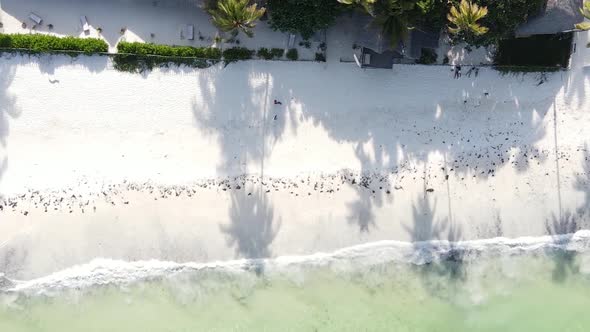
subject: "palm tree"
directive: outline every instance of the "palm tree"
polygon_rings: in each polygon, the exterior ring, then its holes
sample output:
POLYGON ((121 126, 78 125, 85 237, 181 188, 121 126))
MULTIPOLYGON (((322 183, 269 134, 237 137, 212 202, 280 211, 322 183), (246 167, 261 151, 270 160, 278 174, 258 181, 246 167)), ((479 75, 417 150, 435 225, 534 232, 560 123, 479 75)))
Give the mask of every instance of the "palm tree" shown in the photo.
POLYGON ((397 47, 398 42, 404 38, 412 27, 410 26, 411 16, 415 13, 416 1, 414 0, 382 0, 377 3, 375 17, 373 24, 380 26, 382 30, 382 34, 390 39, 390 44, 392 48, 397 47))
MULTIPOLYGON (((585 1, 582 8, 579 9, 581 13, 586 19, 590 20, 590 1, 585 1)), ((582 22, 575 25, 576 30, 577 29, 584 30, 590 30, 590 22, 585 21, 587 22, 582 22)))
POLYGON ((256 22, 265 12, 265 8, 258 9, 256 4, 249 5, 249 0, 219 0, 214 7, 209 10, 213 22, 217 27, 223 31, 230 32, 235 36, 241 31, 249 37, 253 37, 253 33, 252 29, 256 26, 256 22))
POLYGON ((481 7, 467 0, 462 0, 458 8, 454 6, 450 8, 450 12, 447 16, 448 21, 456 27, 448 27, 449 32, 456 35, 476 35, 476 36, 484 34, 489 30, 488 28, 480 25, 477 21, 486 16, 488 12, 487 7, 481 7))

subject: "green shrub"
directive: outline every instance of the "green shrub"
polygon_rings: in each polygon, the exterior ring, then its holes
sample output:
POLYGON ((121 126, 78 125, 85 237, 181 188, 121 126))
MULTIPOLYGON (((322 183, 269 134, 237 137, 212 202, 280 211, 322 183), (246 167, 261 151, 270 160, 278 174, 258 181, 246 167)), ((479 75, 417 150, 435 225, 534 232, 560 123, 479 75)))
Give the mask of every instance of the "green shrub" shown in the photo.
POLYGON ((311 42, 308 40, 303 41, 299 42, 299 46, 302 46, 308 49, 311 48, 311 42))
POLYGON ((326 59, 324 53, 315 53, 315 61, 322 62, 326 62, 326 59))
POLYGON ((104 40, 95 38, 60 37, 42 34, 0 34, 0 48, 13 49, 22 49, 32 53, 48 52, 55 53, 82 52, 86 54, 99 53, 104 53, 108 52, 108 45, 104 40))
POLYGON ((288 50, 286 54, 287 59, 294 61, 298 60, 298 53, 297 49, 293 48, 292 48, 288 50))
POLYGON ((273 59, 273 55, 271 51, 270 51, 266 48, 263 47, 258 50, 257 55, 258 57, 266 60, 270 60, 273 59))
POLYGON ((223 57, 226 62, 232 62, 240 60, 246 60, 251 59, 255 52, 246 48, 242 47, 232 47, 234 48, 225 49, 223 52, 223 57))
POLYGON ((127 72, 138 73, 158 67, 167 67, 172 64, 177 65, 184 65, 196 68, 204 68, 209 67, 213 59, 213 63, 221 58, 221 51, 216 48, 199 48, 184 46, 177 46, 159 45, 150 43, 128 42, 120 42, 117 46, 118 54, 113 57, 114 68, 118 70, 127 72))
POLYGON ((316 31, 330 27, 334 22, 343 7, 338 1, 334 0, 268 0, 267 7, 270 14, 270 24, 271 28, 285 32, 298 33, 305 39, 309 39, 316 31))
POLYGON ((123 54, 117 54, 113 56, 113 65, 116 70, 134 73, 141 73, 150 70, 152 70, 157 67, 169 67, 172 65, 178 66, 183 65, 194 68, 206 68, 217 62, 219 60, 213 60, 198 58, 166 57, 147 56, 123 54))
POLYGON ((282 58, 285 52, 284 53, 284 49, 278 48, 272 48, 270 51, 273 56, 273 58, 282 58))
POLYGON ((221 52, 218 48, 204 47, 175 46, 152 44, 154 43, 126 42, 119 42, 117 49, 119 53, 126 53, 138 55, 153 55, 169 57, 191 57, 207 59, 221 59, 221 52))
POLYGON ((435 50, 428 48, 422 48, 421 51, 421 55, 419 59, 418 59, 416 63, 429 65, 430 64, 436 63, 437 59, 437 55, 435 51, 435 50))
POLYGON ((284 55, 284 50, 279 48, 273 48, 269 50, 269 49, 263 47, 258 50, 257 55, 258 57, 266 60, 270 60, 280 58, 284 55))

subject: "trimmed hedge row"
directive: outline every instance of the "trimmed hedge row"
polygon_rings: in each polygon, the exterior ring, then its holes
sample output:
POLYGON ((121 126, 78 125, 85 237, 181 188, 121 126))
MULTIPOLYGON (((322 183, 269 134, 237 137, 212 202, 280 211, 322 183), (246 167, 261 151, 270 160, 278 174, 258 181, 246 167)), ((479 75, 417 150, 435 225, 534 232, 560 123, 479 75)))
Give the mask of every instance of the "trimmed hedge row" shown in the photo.
POLYGON ((253 50, 248 49, 244 47, 232 47, 234 48, 225 49, 223 52, 223 57, 226 62, 232 62, 240 60, 245 60, 252 59, 252 57, 255 53, 255 51, 253 50))
MULTIPOLYGON (((172 65, 184 65, 197 68, 206 68, 223 59, 227 63, 251 59, 257 52, 243 47, 233 47, 222 51, 218 48, 206 47, 172 46, 147 43, 120 41, 117 46, 118 54, 112 55, 115 70, 138 73, 158 67, 168 67, 172 65)), ((108 45, 104 40, 95 38, 60 37, 41 34, 0 34, 0 49, 13 49, 18 52, 33 53, 63 53, 75 56, 79 52, 86 54, 108 53, 108 45)), ((271 49, 261 48, 258 52, 258 57, 266 59, 281 58, 284 50, 276 48, 271 49)), ((287 57, 293 60, 297 59, 296 50, 289 50, 287 57)))
POLYGON ((45 52, 59 53, 61 51, 71 51, 82 52, 86 54, 99 53, 104 53, 108 51, 108 44, 103 40, 95 38, 60 37, 42 34, 0 34, 0 48, 13 49, 26 49, 26 52, 34 53, 45 52))
POLYGON ((221 59, 221 52, 219 48, 203 47, 177 46, 160 45, 151 43, 129 42, 120 41, 117 46, 118 53, 127 53, 139 55, 153 55, 171 57, 192 57, 208 59, 221 59))
POLYGON ((133 73, 141 73, 145 71, 152 70, 157 67, 170 67, 170 65, 174 65, 178 66, 183 65, 195 68, 206 68, 219 61, 220 60, 210 60, 198 58, 168 57, 156 57, 136 55, 116 54, 113 57, 113 66, 116 70, 133 73))
POLYGON ((177 65, 184 65, 196 68, 205 68, 221 59, 221 49, 206 47, 175 46, 161 45, 149 43, 131 42, 127 42, 121 41, 117 46, 118 54, 113 56, 114 68, 120 71, 139 73, 158 67, 167 67, 172 64, 177 65))
POLYGON ((257 56, 262 59, 269 60, 275 59, 282 58, 285 52, 284 49, 278 48, 274 48, 270 49, 270 50, 264 47, 261 47, 257 52, 257 56))

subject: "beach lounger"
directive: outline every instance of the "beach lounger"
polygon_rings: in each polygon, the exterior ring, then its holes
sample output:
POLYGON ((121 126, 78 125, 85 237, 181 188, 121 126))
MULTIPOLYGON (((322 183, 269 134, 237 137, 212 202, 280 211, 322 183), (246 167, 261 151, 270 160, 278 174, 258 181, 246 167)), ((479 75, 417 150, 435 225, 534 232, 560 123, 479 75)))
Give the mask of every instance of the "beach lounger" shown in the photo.
POLYGON ((80 23, 81 21, 82 28, 84 32, 89 32, 90 28, 90 24, 89 26, 86 16, 81 16, 80 19, 80 23))
POLYGON ((294 34, 290 34, 289 37, 288 44, 288 48, 293 48, 294 46, 296 35, 294 34))
POLYGON ((38 25, 41 24, 42 20, 42 18, 34 13, 31 12, 29 16, 30 19, 38 25))
POLYGON ((188 40, 194 40, 194 26, 192 25, 187 25, 185 28, 185 35, 188 40))

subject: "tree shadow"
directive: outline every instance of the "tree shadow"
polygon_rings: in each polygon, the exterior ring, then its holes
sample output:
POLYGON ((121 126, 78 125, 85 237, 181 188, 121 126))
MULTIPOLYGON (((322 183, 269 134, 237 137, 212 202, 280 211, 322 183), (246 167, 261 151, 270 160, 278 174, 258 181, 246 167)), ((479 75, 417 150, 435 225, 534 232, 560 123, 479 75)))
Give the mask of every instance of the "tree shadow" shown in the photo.
POLYGON ((409 235, 416 253, 424 263, 415 267, 419 273, 424 289, 434 296, 444 299, 451 299, 454 295, 454 289, 459 288, 466 277, 465 262, 465 251, 459 244, 463 237, 462 225, 448 219, 437 220, 435 216, 437 203, 425 195, 418 198, 412 207, 413 224, 409 226, 404 224, 404 228, 409 235))
POLYGON ((238 257, 252 259, 273 257, 270 246, 279 231, 281 224, 280 218, 276 218, 273 210, 264 194, 260 192, 248 194, 245 190, 236 191, 231 194, 231 207, 229 215, 231 222, 227 225, 221 225, 220 229, 227 237, 228 245, 235 248, 236 256, 238 257))
POLYGON ((590 37, 587 31, 574 32, 574 37, 573 42, 575 46, 575 51, 571 57, 570 70, 565 73, 564 93, 566 102, 570 104, 576 103, 579 108, 585 99, 587 86, 590 81, 590 62, 588 62, 590 55, 590 49, 585 46, 590 42, 590 37))
POLYGON ((54 77, 56 69, 62 66, 80 66, 92 73, 96 73, 101 72, 108 67, 109 57, 104 55, 76 55, 52 54, 47 53, 35 54, 30 54, 19 52, 13 52, 5 51, 1 53, 3 60, 10 61, 15 65, 22 66, 37 67, 40 72, 48 75, 48 81, 53 84, 59 83, 59 78, 54 77))
POLYGON ((217 66, 199 74, 199 97, 193 101, 193 114, 197 126, 216 140, 220 148, 221 156, 216 170, 220 177, 232 178, 241 184, 228 188, 231 199, 229 214, 229 222, 220 224, 220 231, 225 234, 228 246, 233 247, 237 258, 247 258, 257 274, 264 270, 262 258, 272 257, 271 245, 280 229, 282 217, 276 216, 269 197, 270 193, 264 190, 265 176, 265 161, 287 126, 289 110, 287 105, 275 105, 273 99, 281 99, 276 90, 273 75, 267 71, 256 70, 257 66, 246 63, 226 67, 217 66), (243 175, 254 174, 259 176, 252 188, 239 180, 243 175))
POLYGON ((586 213, 590 208, 590 147, 585 143, 583 150, 583 172, 577 174, 575 178, 574 189, 583 193, 584 195, 584 200, 582 205, 578 209, 578 213, 586 213))
POLYGON ((199 74, 199 97, 193 101, 193 115, 197 126, 210 135, 216 138, 221 148, 222 158, 217 168, 219 176, 236 176, 254 172, 264 174, 264 162, 272 151, 273 146, 279 141, 288 123, 289 115, 289 108, 285 105, 276 105, 272 102, 280 92, 275 91, 275 81, 273 76, 270 72, 256 70, 252 64, 241 63, 239 68, 217 66, 199 74))
POLYGON ((7 140, 10 130, 10 119, 15 119, 19 117, 22 111, 16 106, 16 98, 8 92, 14 78, 15 72, 15 66, 8 62, 3 61, 0 65, 0 161, 0 183, 1 185, 3 176, 8 166, 7 144, 7 140))
MULTIPOLYGON (((448 174, 461 178, 492 178, 501 167, 513 167, 520 172, 528 170, 531 165, 545 161, 547 157, 536 144, 548 134, 544 121, 557 93, 562 87, 560 73, 549 73, 545 82, 539 86, 535 74, 519 77, 505 77, 498 83, 499 72, 481 67, 479 75, 455 80, 449 76, 449 84, 436 84, 437 94, 425 93, 424 84, 441 81, 447 75, 446 68, 430 67, 426 70, 416 70, 416 66, 399 66, 393 71, 381 71, 361 72, 353 70, 336 70, 329 72, 333 82, 354 82, 349 84, 340 83, 337 89, 324 89, 325 80, 299 80, 302 75, 318 75, 317 68, 300 68, 301 75, 277 74, 275 79, 290 87, 293 100, 300 107, 303 118, 324 129, 330 138, 342 144, 349 144, 361 166, 361 178, 373 174, 385 176, 407 165, 432 165, 432 156, 446 155, 448 174), (535 89, 539 94, 547 97, 532 99, 519 97, 530 95, 530 89, 535 89), (337 101, 339 107, 332 106, 337 101)), ((384 202, 393 200, 395 196, 388 186, 377 185, 370 188, 353 187, 358 192, 357 201, 349 204, 348 223, 356 221, 361 232, 366 232, 376 227, 374 213, 384 202)))
POLYGON ((583 171, 575 176, 574 189, 583 193, 584 197, 583 203, 574 211, 567 211, 557 214, 553 214, 550 219, 546 220, 545 225, 546 233, 552 236, 555 247, 549 250, 549 255, 553 260, 555 266, 552 275, 552 279, 556 282, 563 282, 567 280, 568 276, 578 273, 580 268, 576 258, 578 253, 574 250, 567 249, 567 245, 571 242, 573 236, 578 230, 590 228, 590 151, 586 143, 583 149, 583 171))
POLYGON ((579 272, 579 265, 576 261, 577 253, 575 250, 570 250, 564 247, 570 243, 574 233, 580 229, 578 222, 578 215, 569 211, 562 214, 561 217, 554 215, 551 217, 551 221, 547 220, 545 224, 546 232, 553 237, 554 244, 560 247, 548 249, 548 254, 554 262, 555 266, 552 273, 552 279, 556 282, 562 282, 566 281, 568 276, 579 272))

